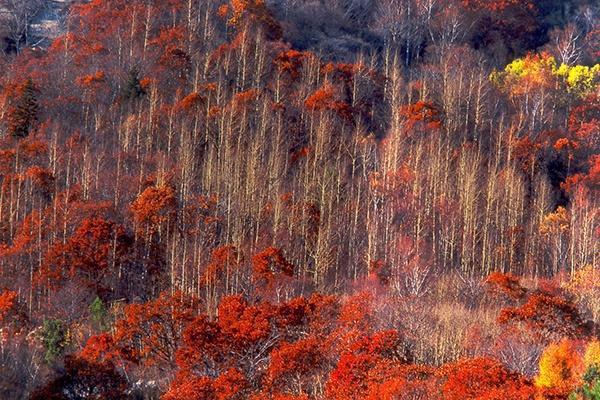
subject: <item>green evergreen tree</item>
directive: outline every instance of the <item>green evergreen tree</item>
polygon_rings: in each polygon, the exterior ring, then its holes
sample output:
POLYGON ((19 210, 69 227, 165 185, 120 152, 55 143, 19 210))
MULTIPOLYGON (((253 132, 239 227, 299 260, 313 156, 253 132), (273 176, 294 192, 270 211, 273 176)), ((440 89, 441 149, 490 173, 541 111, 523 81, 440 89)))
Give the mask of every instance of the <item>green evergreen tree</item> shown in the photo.
POLYGON ((10 135, 16 138, 23 138, 28 136, 35 126, 35 125, 38 120, 39 104, 37 98, 38 90, 31 78, 28 78, 22 86, 17 91, 17 97, 9 112, 8 119, 8 128, 10 135))
POLYGON ((569 396, 569 400, 575 400, 579 399, 588 400, 600 400, 600 370, 595 365, 588 368, 585 373, 583 377, 583 385, 574 392, 569 396))
POLYGON ((124 86, 122 90, 122 97, 126 100, 134 100, 139 98, 146 94, 145 90, 142 88, 141 83, 139 77, 139 70, 135 67, 130 70, 127 81, 124 86))
POLYGON ((62 321, 57 319, 44 320, 42 331, 42 342, 46 350, 45 357, 46 362, 51 363, 53 362, 62 355, 67 344, 67 334, 66 329, 62 321))
POLYGON ((89 307, 90 315, 92 320, 96 325, 98 329, 102 330, 106 330, 107 312, 106 308, 104 304, 100 298, 97 296, 92 302, 89 307))

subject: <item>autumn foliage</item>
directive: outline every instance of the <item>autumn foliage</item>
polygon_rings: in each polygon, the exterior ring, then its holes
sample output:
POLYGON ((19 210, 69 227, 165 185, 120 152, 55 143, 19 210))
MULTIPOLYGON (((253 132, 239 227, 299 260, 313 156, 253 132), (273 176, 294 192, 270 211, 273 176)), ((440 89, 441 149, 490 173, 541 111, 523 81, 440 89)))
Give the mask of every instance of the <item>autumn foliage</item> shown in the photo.
POLYGON ((600 397, 600 84, 598 6, 590 0, 336 0, 106 0, 72 1, 0 0, 0 399, 330 400, 589 399, 600 397))

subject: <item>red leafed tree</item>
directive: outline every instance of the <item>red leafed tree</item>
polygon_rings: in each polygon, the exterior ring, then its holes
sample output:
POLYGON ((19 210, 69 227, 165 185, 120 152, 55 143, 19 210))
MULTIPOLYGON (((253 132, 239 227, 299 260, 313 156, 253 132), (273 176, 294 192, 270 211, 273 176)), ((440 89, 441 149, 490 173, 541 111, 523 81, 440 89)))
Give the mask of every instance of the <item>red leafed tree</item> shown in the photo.
POLYGON ((22 304, 19 301, 17 292, 9 290, 5 290, 0 293, 0 331, 6 326, 19 329, 27 320, 27 316, 22 304))
POLYGON ((218 324, 223 334, 229 337, 239 346, 245 346, 268 339, 272 332, 272 321, 274 314, 273 307, 266 303, 251 305, 239 295, 225 297, 220 304, 218 310, 218 324))
POLYGON ((223 367, 223 363, 227 360, 226 351, 230 346, 229 342, 223 335, 217 323, 209 320, 206 316, 200 315, 188 324, 183 332, 182 339, 182 344, 177 351, 176 359, 179 370, 188 377, 209 375, 214 371, 219 371, 223 367))
POLYGON ((600 96, 596 94, 589 96, 579 105, 571 109, 568 121, 569 133, 575 137, 580 142, 584 144, 587 150, 592 152, 600 146, 600 96))
POLYGON ((486 278, 485 282, 487 285, 488 291, 495 297, 507 297, 512 300, 519 300, 523 299, 527 291, 524 287, 522 287, 518 278, 510 273, 505 274, 505 273, 496 272, 491 274, 486 278))
POLYGON ((325 371, 326 363, 325 353, 322 347, 322 341, 314 337, 310 337, 291 343, 283 342, 275 349, 270 353, 270 361, 267 373, 268 386, 276 391, 283 393, 292 393, 296 395, 314 392, 314 383, 322 380, 325 371))
POLYGON ((403 365, 401 366, 395 366, 394 369, 388 372, 389 377, 382 382, 378 383, 373 383, 370 385, 367 400, 405 400, 420 399, 441 398, 440 378, 437 370, 432 367, 420 365, 403 365))
POLYGON ((162 293, 157 299, 144 303, 127 305, 124 310, 124 318, 115 323, 114 342, 124 358, 147 367, 156 367, 160 370, 171 371, 175 366, 175 353, 181 342, 183 331, 186 325, 195 318, 197 303, 195 299, 178 292, 172 294, 162 293))
POLYGON ((217 400, 242 400, 247 398, 247 390, 251 385, 242 372, 235 368, 229 368, 215 379, 213 385, 217 400))
POLYGON ((164 400, 216 400, 216 396, 212 381, 208 376, 189 378, 178 375, 162 398, 164 400))
POLYGON ((213 379, 207 376, 197 377, 190 377, 183 374, 178 374, 169 389, 162 397, 163 400, 242 400, 247 398, 246 389, 250 384, 238 370, 232 368, 213 379))
POLYGON ((218 305, 220 298, 223 296, 234 293, 237 286, 243 278, 241 268, 242 257, 235 247, 231 245, 225 245, 216 248, 212 251, 210 261, 207 266, 202 277, 202 283, 204 284, 206 292, 206 305, 208 314, 213 314, 218 305))
POLYGON ((11 135, 16 138, 23 138, 28 136, 34 129, 38 121, 39 105, 38 98, 38 89, 30 77, 16 88, 13 100, 7 116, 7 120, 8 130, 11 135))
POLYGON ((511 145, 513 149, 513 156, 518 166, 523 173, 527 175, 533 176, 534 172, 540 167, 541 163, 539 159, 542 146, 538 143, 533 142, 529 137, 524 137, 519 139, 513 139, 511 145))
POLYGON ((0 295, 0 322, 4 322, 7 317, 12 313, 16 305, 17 301, 17 293, 13 291, 4 290, 0 295))
POLYGON ((240 296, 227 296, 221 302, 218 309, 218 317, 216 321, 211 321, 204 315, 199 316, 192 321, 188 323, 182 335, 182 344, 177 351, 176 360, 179 371, 180 379, 192 382, 200 378, 217 376, 234 367, 250 380, 256 380, 265 371, 268 355, 275 345, 280 336, 277 330, 277 326, 274 322, 275 314, 275 308, 268 303, 250 304, 240 296))
POLYGON ((40 282, 51 287, 60 286, 67 279, 76 279, 85 285, 95 290, 100 294, 115 287, 115 280, 118 274, 118 270, 124 262, 130 250, 132 242, 130 238, 126 233, 124 227, 101 217, 91 217, 85 219, 65 244, 59 243, 50 249, 46 256, 46 261, 40 273, 40 282))
POLYGON ((518 306, 504 308, 498 317, 498 321, 503 324, 507 324, 522 323, 531 332, 539 338, 546 340, 558 340, 563 337, 578 338, 591 334, 591 328, 589 324, 584 321, 575 304, 563 297, 548 293, 536 293, 531 295, 527 298, 526 302, 518 306))
POLYGON ((374 324, 372 312, 374 299, 372 294, 367 292, 363 292, 354 295, 346 300, 341 307, 337 323, 337 335, 342 346, 348 346, 359 340, 373 331, 374 324))
POLYGON ((223 299, 218 309, 218 317, 216 321, 211 321, 203 314, 187 324, 182 336, 182 344, 175 355, 179 373, 169 390, 169 398, 185 397, 197 384, 210 385, 212 391, 210 395, 217 399, 244 398, 248 384, 246 382, 259 382, 266 368, 269 354, 281 336, 277 330, 277 326, 273 321, 275 317, 275 308, 268 303, 250 304, 240 296, 228 296, 223 299))
POLYGON ((80 358, 91 363, 98 363, 111 362, 115 363, 120 359, 120 355, 112 335, 108 333, 102 333, 89 338, 84 347, 79 353, 80 358))
POLYGON ((231 15, 228 24, 240 27, 243 26, 244 22, 249 22, 260 27, 269 39, 279 39, 282 35, 282 29, 278 22, 273 17, 264 0, 230 0, 230 6, 227 10, 223 9, 222 14, 226 15, 229 10, 231 10, 231 15))
POLYGON ((376 333, 370 336, 364 337, 352 344, 350 348, 353 353, 358 353, 375 354, 381 357, 402 363, 407 363, 411 361, 412 357, 405 345, 404 341, 398 331, 394 330, 385 330, 376 333))
POLYGON ((335 368, 332 372, 327 383, 326 390, 327 398, 334 400, 349 400, 365 398, 368 393, 369 386, 385 382, 390 378, 386 373, 392 370, 392 363, 388 360, 384 360, 374 355, 364 353, 360 354, 346 353, 341 356, 335 368))
POLYGON ((273 247, 269 247, 257 254, 252 258, 253 274, 254 280, 267 291, 272 290, 275 283, 278 277, 283 276, 291 277, 294 273, 294 267, 283 255, 280 249, 273 247))
POLYGON ((310 298, 298 297, 277 306, 275 322, 278 328, 285 336, 289 340, 296 340, 303 337, 307 331, 317 337, 327 338, 336 328, 336 320, 338 319, 340 310, 340 302, 338 297, 334 296, 324 296, 320 294, 313 294, 310 298))
POLYGON ((198 109, 198 108, 207 100, 198 93, 194 92, 189 94, 182 99, 175 105, 175 109, 185 114, 194 114, 198 109))
POLYGON ((132 204, 131 208, 136 226, 140 232, 144 233, 148 237, 160 231, 166 225, 173 221, 177 211, 177 201, 174 190, 170 187, 166 186, 150 187, 144 190, 132 204))
POLYGON ((338 94, 339 89, 331 84, 325 84, 308 97, 305 101, 305 105, 309 110, 316 111, 334 111, 344 118, 351 119, 351 112, 350 105, 343 101, 339 93, 338 94))
POLYGON ((398 371, 393 367, 406 362, 410 358, 403 348, 402 340, 396 331, 383 331, 371 336, 365 336, 350 345, 350 350, 341 355, 336 367, 331 373, 326 388, 328 398, 339 400, 347 400, 366 397, 370 388, 395 378, 398 371))
POLYGON ((413 104, 409 104, 401 107, 400 111, 400 115, 405 118, 408 130, 412 130, 419 126, 427 130, 435 130, 441 128, 441 122, 440 113, 437 107, 432 102, 424 101, 419 101, 413 104))
POLYGON ((442 390, 444 399, 451 400, 501 400, 506 399, 525 400, 532 399, 535 393, 532 383, 517 373, 511 372, 495 360, 487 358, 474 358, 460 361, 444 366, 446 377, 442 390))
POLYGON ((586 182, 590 187, 592 189, 596 191, 600 191, 600 155, 595 155, 591 157, 589 161, 590 165, 588 174, 586 178, 586 182))
POLYGON ((283 72, 289 73, 293 80, 299 77, 299 71, 305 59, 314 56, 310 53, 306 52, 301 52, 296 50, 290 49, 291 50, 284 51, 278 54, 273 61, 276 66, 283 72))
POLYGON ((44 201, 50 200, 51 194, 53 193, 54 177, 48 169, 37 166, 29 167, 25 173, 26 178, 33 184, 33 192, 39 195, 44 201))

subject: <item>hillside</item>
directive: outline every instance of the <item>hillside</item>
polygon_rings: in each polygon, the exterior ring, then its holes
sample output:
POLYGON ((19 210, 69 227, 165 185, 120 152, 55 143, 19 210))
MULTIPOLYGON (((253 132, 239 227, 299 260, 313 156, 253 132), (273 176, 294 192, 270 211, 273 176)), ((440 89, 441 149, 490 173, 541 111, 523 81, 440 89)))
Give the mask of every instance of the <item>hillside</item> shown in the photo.
POLYGON ((86 2, 21 2, 2 0, 5 46, 0 62, 0 358, 0 399, 324 400, 393 399, 598 399, 600 390, 600 8, 594 1, 510 0, 97 0, 86 2))

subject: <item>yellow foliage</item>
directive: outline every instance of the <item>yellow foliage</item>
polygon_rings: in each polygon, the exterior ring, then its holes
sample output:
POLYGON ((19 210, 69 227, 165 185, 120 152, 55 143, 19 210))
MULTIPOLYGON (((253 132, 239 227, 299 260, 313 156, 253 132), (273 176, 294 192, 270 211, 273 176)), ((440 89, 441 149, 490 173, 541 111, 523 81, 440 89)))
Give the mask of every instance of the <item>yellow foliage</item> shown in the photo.
POLYGON ((545 235, 552 234, 558 234, 563 233, 568 231, 570 227, 570 217, 568 212, 565 207, 559 206, 556 211, 545 216, 540 226, 540 233, 545 235))
POLYGON ((579 382, 583 369, 583 364, 581 358, 574 348, 572 343, 568 339, 564 339, 556 344, 550 344, 544 351, 540 359, 539 366, 539 373, 535 381, 536 386, 543 389, 554 389, 566 393, 570 393, 579 382))
POLYGON ((577 303, 586 308, 591 312, 592 321, 598 322, 600 319, 600 270, 592 265, 591 264, 587 264, 574 272, 569 280, 563 286, 577 298, 577 303))
POLYGON ((584 356, 583 361, 585 370, 593 366, 600 368, 600 342, 597 340, 593 340, 588 343, 584 356))
POLYGON ((252 10, 263 9, 265 6, 265 0, 231 0, 231 7, 233 11, 233 15, 228 22, 231 25, 236 25, 241 19, 243 14, 248 11, 252 10))
POLYGON ((597 64, 591 68, 587 66, 577 65, 569 68, 566 80, 569 90, 584 94, 591 92, 597 87, 600 79, 600 64, 597 64))
POLYGON ((566 284, 566 288, 571 291, 574 295, 582 294, 582 292, 590 292, 595 293, 596 290, 600 290, 600 272, 590 264, 587 264, 575 272, 568 283, 566 284))
POLYGON ((555 58, 546 53, 538 55, 529 55, 523 58, 516 59, 506 66, 503 72, 499 73, 496 79, 500 78, 500 81, 507 85, 514 94, 522 94, 527 91, 530 87, 543 86, 547 86, 552 83, 553 73, 556 69, 556 63, 555 58))
POLYGON ((514 94, 522 94, 533 88, 546 86, 565 90, 570 93, 583 96, 595 91, 600 82, 600 63, 592 67, 581 65, 570 66, 565 64, 558 66, 555 58, 547 53, 530 55, 514 60, 505 67, 504 71, 491 73, 490 79, 495 83, 507 88, 514 94))

